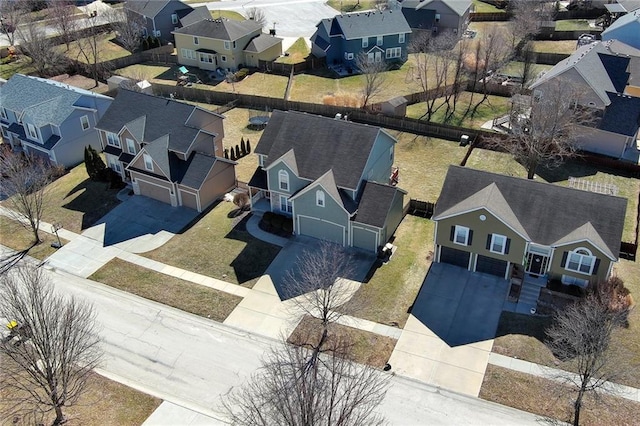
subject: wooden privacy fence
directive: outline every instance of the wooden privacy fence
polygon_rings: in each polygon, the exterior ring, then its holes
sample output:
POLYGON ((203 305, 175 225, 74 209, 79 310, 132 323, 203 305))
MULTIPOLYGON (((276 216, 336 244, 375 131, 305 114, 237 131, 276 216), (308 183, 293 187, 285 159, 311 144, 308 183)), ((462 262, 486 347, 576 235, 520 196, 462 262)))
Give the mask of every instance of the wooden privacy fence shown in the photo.
POLYGON ((634 261, 636 260, 637 248, 637 244, 623 241, 624 242, 621 242, 620 252, 619 256, 624 259, 634 261))
POLYGON ((407 209, 405 213, 408 214, 425 217, 426 218, 431 218, 433 214, 435 206, 435 203, 414 199, 410 199, 407 209))

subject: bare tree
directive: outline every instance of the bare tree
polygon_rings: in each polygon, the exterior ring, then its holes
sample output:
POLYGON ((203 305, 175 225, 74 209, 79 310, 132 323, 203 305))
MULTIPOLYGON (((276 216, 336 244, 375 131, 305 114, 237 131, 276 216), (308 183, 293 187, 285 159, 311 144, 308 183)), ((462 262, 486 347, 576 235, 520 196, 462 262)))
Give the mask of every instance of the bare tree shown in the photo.
POLYGON ((366 108, 370 100, 382 91, 384 87, 386 76, 387 66, 385 62, 381 61, 376 62, 373 58, 369 58, 366 52, 360 52, 355 59, 355 67, 363 74, 364 80, 364 85, 362 89, 362 109, 366 108))
POLYGON ((128 51, 134 53, 139 49, 142 43, 142 29, 144 26, 144 20, 142 16, 138 14, 129 12, 124 8, 111 8, 106 14, 106 18, 110 23, 112 29, 116 32, 119 43, 128 51))
POLYGON ((39 229, 42 216, 48 205, 47 186, 52 180, 54 175, 51 166, 41 158, 28 156, 5 149, 0 152, 0 173, 3 177, 0 181, 0 191, 8 195, 8 201, 12 213, 19 222, 32 231, 35 245, 40 242, 39 229))
POLYGON ((6 35, 11 46, 15 45, 15 33, 21 23, 29 10, 28 0, 0 0, 0 33, 5 34, 6 35))
POLYGON ((619 376, 624 368, 631 368, 626 362, 620 362, 610 348, 612 338, 618 329, 624 324, 628 313, 627 309, 619 310, 613 309, 594 295, 590 294, 583 299, 557 312, 552 325, 547 331, 548 340, 547 345, 558 358, 563 361, 568 371, 573 371, 577 374, 567 373, 555 378, 570 386, 575 394, 575 399, 573 403, 573 422, 575 426, 579 425, 581 411, 585 394, 596 394, 601 390, 605 390, 609 382, 619 376))
POLYGON ((343 357, 339 350, 328 352, 320 356, 298 346, 285 345, 281 348, 273 349, 263 361, 262 368, 242 387, 231 391, 222 401, 233 425, 305 425, 309 426, 322 425, 332 426, 381 425, 385 423, 385 419, 374 411, 386 394, 388 383, 388 376, 370 367, 356 364, 343 357))
POLYGON ((388 1, 389 0, 374 0, 372 6, 374 10, 381 11, 387 10, 389 8, 388 1))
POLYGON ((73 34, 78 28, 75 15, 76 11, 75 2, 70 0, 48 0, 48 10, 51 17, 52 26, 56 29, 64 42, 68 51, 70 44, 73 40, 73 34))
POLYGON ((550 167, 558 166, 568 158, 576 155, 577 148, 576 139, 580 134, 585 133, 594 120, 594 111, 590 108, 584 108, 578 105, 579 91, 570 82, 559 79, 549 82, 542 93, 536 94, 530 98, 528 110, 512 114, 512 119, 510 123, 510 133, 503 137, 497 137, 488 143, 510 153, 526 168, 529 179, 533 179, 539 165, 550 167))
POLYGON ((555 2, 546 0, 510 0, 509 5, 512 14, 512 18, 509 22, 512 48, 519 53, 524 44, 539 32, 543 22, 552 20, 554 7, 555 2))
POLYGON ((247 13, 247 18, 254 21, 258 23, 263 27, 267 24, 266 19, 265 11, 260 8, 254 7, 250 9, 249 9, 247 13))
POLYGON ((92 14, 84 18, 86 22, 83 26, 86 30, 86 34, 84 38, 79 39, 76 41, 78 48, 78 60, 81 60, 85 65, 95 82, 95 87, 99 86, 99 81, 106 69, 106 65, 102 63, 102 52, 98 42, 101 34, 96 27, 96 15, 92 14))
POLYGON ((45 29, 40 23, 34 21, 22 25, 18 31, 18 34, 21 41, 20 48, 22 52, 30 57, 32 61, 31 65, 35 68, 37 74, 42 77, 55 75, 60 71, 64 69, 67 62, 65 57, 60 52, 56 50, 50 38, 46 36, 45 29))
POLYGON ((62 424, 64 420, 63 407, 73 405, 84 391, 86 383, 93 369, 98 365, 101 354, 98 348, 99 340, 96 331, 94 310, 92 306, 73 297, 67 298, 55 293, 43 270, 32 265, 22 265, 1 276, 0 280, 3 296, 0 300, 0 316, 16 323, 19 330, 12 338, 4 340, 0 345, 0 354, 10 361, 3 363, 2 371, 3 379, 1 384, 12 414, 55 411, 54 425, 62 424))

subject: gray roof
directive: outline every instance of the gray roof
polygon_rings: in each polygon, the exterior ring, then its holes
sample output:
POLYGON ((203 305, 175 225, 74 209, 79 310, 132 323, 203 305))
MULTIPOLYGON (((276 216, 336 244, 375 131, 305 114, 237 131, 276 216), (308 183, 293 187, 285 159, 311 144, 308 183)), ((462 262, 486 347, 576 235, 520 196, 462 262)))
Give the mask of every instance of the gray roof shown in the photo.
POLYGON ((334 16, 333 20, 339 24, 342 33, 346 39, 355 39, 380 35, 396 34, 403 33, 411 33, 411 29, 408 24, 403 14, 399 11, 385 10, 387 11, 373 11, 352 13, 334 16))
POLYGON ((393 202, 397 194, 407 194, 401 189, 388 185, 367 181, 365 184, 354 221, 382 228, 384 225, 393 202))
POLYGON ((178 181, 180 184, 196 189, 200 189, 207 176, 217 160, 214 156, 207 155, 199 152, 193 152, 187 162, 184 164, 185 168, 183 175, 178 181))
MULTIPOLYGON (((472 3, 471 0, 438 0, 447 6, 459 16, 462 16, 466 11, 470 9, 472 3)), ((433 9, 432 3, 436 0, 406 0, 402 3, 402 7, 406 8, 421 9, 433 9)))
POLYGON ((243 51, 260 53, 277 44, 282 43, 283 39, 263 33, 258 36, 253 38, 247 45, 243 51))
POLYGON ((118 134, 126 125, 140 142, 149 143, 166 136, 168 150, 186 153, 200 129, 186 124, 189 117, 197 107, 181 102, 133 91, 121 89, 112 104, 97 124, 96 128, 118 134))
POLYGON ((636 33, 636 37, 640 37, 640 9, 636 10, 628 13, 615 20, 607 29, 602 32, 602 36, 606 36, 610 32, 615 30, 621 27, 629 25, 630 27, 634 26, 637 30, 636 33))
POLYGON ((252 33, 257 30, 261 30, 262 25, 255 21, 251 20, 240 21, 230 20, 223 17, 218 19, 207 19, 199 21, 174 31, 175 34, 183 34, 220 40, 233 41, 252 33))
POLYGON ((332 168, 337 187, 356 190, 373 145, 381 130, 376 127, 304 113, 291 111, 286 112, 276 110, 272 114, 266 127, 254 151, 258 154, 268 155, 265 168, 293 149, 299 177, 314 181, 332 168))
POLYGON ((51 80, 19 74, 15 74, 4 84, 0 88, 0 104, 7 109, 23 115, 22 120, 28 119, 28 121, 39 127, 48 124, 59 125, 65 121, 69 115, 76 111, 77 106, 86 106, 86 102, 81 101, 87 97, 106 99, 112 98, 51 80))
POLYGON ((200 6, 195 8, 183 17, 180 18, 180 22, 183 26, 187 26, 202 20, 211 19, 211 14, 206 6, 200 6))
POLYGON ((640 50, 634 48, 616 40, 611 40, 602 42, 596 42, 583 46, 578 49, 568 58, 560 62, 531 85, 531 90, 555 78, 560 77, 564 78, 569 75, 567 71, 575 69, 583 80, 575 83, 587 83, 591 88, 600 98, 606 106, 610 103, 609 97, 606 92, 617 92, 611 77, 607 71, 603 62, 602 57, 608 55, 629 57, 633 56, 640 57, 640 50))
MULTIPOLYGON (((174 0, 127 0, 124 7, 141 15, 153 18, 164 9, 167 5, 174 0)), ((180 2, 177 5, 179 9, 191 9, 191 7, 186 4, 180 2)))
POLYGON ((480 208, 486 208, 510 225, 515 219, 534 243, 552 246, 569 242, 569 237, 574 241, 587 239, 613 258, 618 257, 625 218, 627 200, 624 198, 584 191, 547 183, 507 176, 456 166, 450 166, 439 198, 436 204, 433 220, 437 220, 480 208), (483 191, 488 196, 481 200, 475 195, 483 191), (503 212, 513 212, 514 217, 505 216, 503 212), (594 229, 600 239, 594 237, 594 229))

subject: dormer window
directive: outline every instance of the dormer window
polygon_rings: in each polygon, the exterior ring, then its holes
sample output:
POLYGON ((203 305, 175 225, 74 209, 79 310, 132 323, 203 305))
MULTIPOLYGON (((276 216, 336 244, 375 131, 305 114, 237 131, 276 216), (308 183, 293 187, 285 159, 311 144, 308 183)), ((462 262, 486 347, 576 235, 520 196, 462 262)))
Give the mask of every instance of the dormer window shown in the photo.
POLYGON ((90 126, 89 120, 87 115, 85 115, 80 118, 82 130, 87 130, 91 127, 90 126))
POLYGON ((325 193, 321 190, 317 190, 316 193, 316 205, 320 207, 324 207, 325 205, 325 193))
POLYGON ((129 154, 135 155, 136 153, 135 143, 134 140, 126 138, 127 146, 127 150, 129 154))
POLYGON ((38 138, 37 130, 36 130, 35 126, 29 123, 28 125, 27 123, 27 128, 29 136, 32 139, 37 140, 38 138))
POLYGON ((289 174, 284 170, 280 170, 278 173, 279 189, 285 191, 289 191, 289 174))
POLYGON ((148 155, 147 154, 143 154, 145 169, 149 171, 154 171, 152 158, 148 155))

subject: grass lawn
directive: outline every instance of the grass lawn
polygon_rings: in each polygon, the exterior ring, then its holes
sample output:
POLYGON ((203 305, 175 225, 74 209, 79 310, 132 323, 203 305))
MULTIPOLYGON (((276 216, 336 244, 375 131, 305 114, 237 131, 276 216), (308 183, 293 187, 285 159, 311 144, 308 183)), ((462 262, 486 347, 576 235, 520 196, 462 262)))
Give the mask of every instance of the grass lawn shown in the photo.
POLYGON ((238 218, 233 218, 236 207, 233 203, 221 202, 202 217, 191 227, 180 234, 175 235, 171 240, 160 248, 144 254, 144 256, 170 265, 240 285, 251 287, 264 272, 281 248, 254 238, 245 230, 243 222, 238 223, 238 218))
POLYGON ((559 41, 545 40, 538 40, 536 41, 532 41, 533 51, 538 52, 561 53, 565 53, 569 54, 573 53, 576 49, 576 40, 563 40, 559 41))
MULTIPOLYGON (((26 249, 31 246, 33 240, 32 233, 30 228, 26 228, 19 222, 3 215, 0 215, 0 245, 5 246, 17 251, 21 251, 26 249)), ((40 230, 40 237, 42 242, 29 250, 28 255, 40 260, 44 260, 57 250, 51 247, 51 243, 57 242, 56 236, 40 230)), ((67 241, 61 238, 60 242, 64 245, 67 241)))
MULTIPOLYGON (((462 92, 458 99, 456 109, 453 116, 448 120, 447 124, 478 129, 486 122, 498 117, 506 115, 510 109, 510 98, 490 95, 486 101, 479 107, 476 113, 473 117, 469 116, 463 117, 465 111, 471 99, 473 106, 482 99, 482 94, 473 94, 473 100, 470 92, 462 92)), ((427 102, 421 102, 407 106, 407 117, 419 119, 423 116, 427 109, 427 102)), ((434 105, 436 109, 439 105, 443 105, 432 117, 431 122, 444 123, 446 108, 445 98, 439 98, 434 105)))
POLYGON ((506 9, 500 9, 488 3, 486 3, 480 0, 472 0, 473 5, 476 13, 506 13, 506 9))
POLYGON ((253 152, 264 130, 254 130, 247 127, 249 118, 252 114, 256 114, 259 112, 241 108, 235 108, 224 113, 225 118, 224 123, 225 135, 224 142, 224 146, 229 148, 240 143, 240 139, 243 138, 250 141, 251 145, 251 153, 237 161, 236 171, 237 179, 243 182, 248 182, 253 174, 258 164, 258 157, 253 152))
MULTIPOLYGON (((384 336, 339 324, 332 324, 329 329, 328 338, 329 343, 335 338, 345 339, 351 346, 349 349, 349 354, 352 359, 357 362, 379 368, 383 368, 389 359, 397 341, 396 339, 384 336)), ((320 320, 306 315, 286 341, 296 345, 313 344, 317 343, 320 339, 322 331, 320 320)))
MULTIPOLYGON (((103 425, 107 426, 130 425, 138 425, 143 423, 161 403, 161 400, 101 376, 96 373, 91 373, 85 391, 76 404, 70 407, 63 407, 63 412, 68 419, 65 424, 74 426, 79 425, 103 425)), ((2 423, 3 425, 16 424, 51 424, 55 416, 52 412, 48 414, 38 422, 32 420, 36 419, 22 418, 9 422, 9 418, 14 419, 13 415, 8 415, 2 423)), ((0 413, 9 402, 6 400, 8 389, 0 390, 0 413)), ((2 369, 0 369, 0 379, 2 379, 2 369)), ((10 362, 7 358, 1 362, 10 362)))
POLYGON ((164 66, 141 64, 135 64, 130 66, 116 70, 115 73, 121 76, 130 78, 138 80, 146 80, 150 81, 157 78, 161 75, 168 72, 171 68, 170 66, 164 66))
MULTIPOLYGON (((517 61, 511 61, 507 65, 500 69, 500 72, 509 75, 521 76, 523 71, 524 63, 517 61)), ((550 65, 533 64, 531 72, 530 71, 531 78, 535 79, 537 75, 544 71, 546 72, 553 67, 550 65)))
POLYGON ((218 83, 214 86, 202 86, 207 87, 214 91, 245 94, 279 98, 284 98, 285 93, 288 81, 288 77, 277 75, 260 73, 256 72, 248 76, 241 81, 233 83, 228 83, 224 81, 218 83))
MULTIPOLYGON (((547 416, 565 422, 571 423, 573 414, 573 394, 561 384, 547 379, 491 365, 488 365, 480 392, 480 398, 543 416, 547 416)), ((635 423, 634 419, 640 418, 640 403, 617 397, 602 394, 598 400, 589 395, 584 398, 580 419, 580 425, 630 425, 635 423)))
POLYGON ((66 174, 50 184, 47 188, 50 205, 44 213, 43 218, 47 222, 60 224, 66 229, 78 233, 92 225, 119 203, 116 197, 118 190, 109 189, 108 183, 91 181, 88 177, 84 163, 80 163, 66 174))
MULTIPOLYGON (((99 61, 106 61, 123 57, 129 56, 131 53, 119 45, 114 42, 115 38, 115 34, 111 33, 102 33, 97 38, 97 45, 99 53, 99 61)), ((71 42, 68 52, 64 44, 56 46, 55 49, 64 54, 68 57, 84 63, 88 63, 83 56, 79 47, 83 41, 81 40, 71 42)))
POLYGON ((282 56, 275 61, 278 62, 288 64, 294 64, 304 62, 307 57, 310 53, 310 49, 306 42, 304 38, 298 38, 287 50, 288 56, 282 56))
POLYGON ((555 30, 558 31, 567 31, 588 30, 592 30, 598 28, 590 26, 590 21, 583 19, 570 19, 566 20, 560 20, 556 21, 555 30))
POLYGON ((376 4, 376 0, 328 0, 327 3, 329 6, 341 12, 353 12, 357 11, 373 9, 376 4))
POLYGON ((240 297, 232 295, 207 287, 157 272, 116 258, 112 260, 88 278, 121 290, 201 316, 221 322, 228 316, 241 300, 240 297))
POLYGON ((413 303, 422 284, 430 265, 433 246, 433 221, 413 216, 406 215, 395 233, 394 245, 398 247, 390 262, 378 268, 369 281, 363 284, 353 297, 357 304, 361 304, 365 308, 357 313, 358 317, 389 325, 396 325, 402 328, 407 321, 409 309, 413 303))
POLYGON ((7 79, 11 78, 14 74, 19 73, 26 75, 36 70, 31 66, 31 59, 25 55, 19 55, 19 59, 11 62, 5 63, 0 63, 0 78, 7 79))

